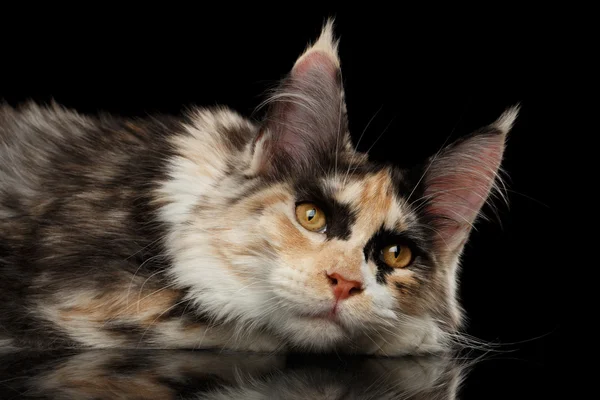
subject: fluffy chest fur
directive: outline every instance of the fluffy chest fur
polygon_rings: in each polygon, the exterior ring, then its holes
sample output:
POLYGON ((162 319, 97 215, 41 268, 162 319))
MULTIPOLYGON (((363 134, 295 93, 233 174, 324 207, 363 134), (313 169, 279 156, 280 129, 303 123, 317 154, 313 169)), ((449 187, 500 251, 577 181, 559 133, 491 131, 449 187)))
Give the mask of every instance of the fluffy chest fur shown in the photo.
POLYGON ((157 117, 139 120, 84 116, 56 107, 3 108, 0 112, 0 326, 0 343, 4 348, 38 346, 231 348, 249 350, 303 350, 390 354, 429 352, 447 349, 461 325, 462 314, 456 295, 460 254, 481 208, 496 184, 506 136, 517 114, 512 108, 492 124, 451 145, 409 171, 370 162, 367 155, 356 152, 350 139, 337 48, 329 22, 317 42, 304 52, 279 87, 268 99, 265 119, 258 124, 226 108, 196 109, 181 117, 157 117))

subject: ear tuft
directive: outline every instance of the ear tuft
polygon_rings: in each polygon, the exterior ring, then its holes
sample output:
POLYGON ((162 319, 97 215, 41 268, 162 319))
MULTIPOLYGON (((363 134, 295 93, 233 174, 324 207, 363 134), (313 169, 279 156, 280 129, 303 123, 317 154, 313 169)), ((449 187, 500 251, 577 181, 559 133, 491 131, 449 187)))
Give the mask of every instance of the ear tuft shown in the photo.
POLYGON ((495 128, 499 130, 504 134, 508 134, 513 127, 514 123, 516 120, 520 111, 520 104, 511 107, 506 110, 495 122, 491 124, 491 127, 495 128))
POLYGON ((340 63, 338 53, 339 40, 334 37, 334 20, 331 18, 326 21, 323 27, 320 36, 314 44, 308 46, 304 53, 298 58, 294 66, 293 70, 306 69, 305 64, 312 59, 319 58, 314 56, 315 53, 323 55, 322 59, 327 58, 333 65, 336 70, 340 68, 340 63))

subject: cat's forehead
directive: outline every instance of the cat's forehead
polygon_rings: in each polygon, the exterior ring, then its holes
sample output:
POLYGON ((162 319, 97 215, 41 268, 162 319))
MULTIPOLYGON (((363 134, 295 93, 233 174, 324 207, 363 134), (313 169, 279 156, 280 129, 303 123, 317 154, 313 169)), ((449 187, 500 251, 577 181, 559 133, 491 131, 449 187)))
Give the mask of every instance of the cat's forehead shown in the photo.
POLYGON ((374 171, 347 176, 340 174, 326 176, 321 179, 321 183, 325 189, 337 202, 346 206, 352 212, 355 222, 353 231, 369 233, 382 228, 392 231, 403 231, 415 222, 416 216, 406 200, 410 193, 403 194, 400 189, 403 187, 402 176, 390 168, 382 168, 374 171))

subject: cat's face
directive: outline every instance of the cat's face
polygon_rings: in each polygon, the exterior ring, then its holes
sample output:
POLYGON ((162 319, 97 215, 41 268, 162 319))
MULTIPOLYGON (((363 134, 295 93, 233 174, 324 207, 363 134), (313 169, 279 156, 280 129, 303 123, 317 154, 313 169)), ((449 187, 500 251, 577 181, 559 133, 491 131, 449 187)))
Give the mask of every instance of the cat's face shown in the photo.
POLYGON ((445 345, 445 334, 459 328, 461 315, 455 292, 459 257, 474 221, 494 184, 503 153, 505 136, 516 115, 516 110, 509 111, 493 124, 445 149, 414 169, 403 171, 387 165, 376 165, 354 150, 348 130, 337 48, 332 36, 331 25, 327 25, 320 39, 301 56, 288 76, 269 100, 270 109, 255 138, 241 150, 237 166, 210 187, 215 196, 192 199, 186 218, 172 243, 175 262, 173 273, 179 282, 191 287, 190 294, 200 307, 219 319, 270 330, 291 345, 304 349, 324 350, 342 348, 352 351, 378 351, 391 354, 436 350, 445 345))
MULTIPOLYGON (((421 317, 434 310, 445 323, 454 326, 458 321, 457 310, 451 308, 452 296, 450 279, 454 277, 433 250, 432 236, 417 208, 421 194, 414 193, 411 201, 401 174, 386 167, 346 174, 348 168, 357 168, 341 162, 345 169, 301 178, 290 177, 251 194, 229 211, 239 219, 227 235, 219 236, 218 240, 236 279, 249 290, 240 291, 240 297, 254 288, 257 301, 254 307, 264 310, 276 329, 306 347, 321 348, 343 343, 345 339, 368 334, 375 335, 403 325, 413 333, 415 324, 424 330, 421 334, 434 334, 438 332, 430 319, 421 317)), ((248 295, 244 300, 250 302, 253 297, 248 295)))

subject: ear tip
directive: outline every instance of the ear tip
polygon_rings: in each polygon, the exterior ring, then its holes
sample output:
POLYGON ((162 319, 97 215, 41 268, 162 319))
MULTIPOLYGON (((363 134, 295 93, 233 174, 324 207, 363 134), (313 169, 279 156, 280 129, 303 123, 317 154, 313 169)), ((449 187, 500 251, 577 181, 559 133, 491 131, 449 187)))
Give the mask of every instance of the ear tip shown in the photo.
POLYGON ((336 37, 335 36, 336 18, 333 16, 329 16, 325 21, 322 28, 322 32, 321 35, 326 34, 332 38, 336 37))
POLYGON ((320 53, 326 56, 326 59, 333 63, 333 69, 340 69, 340 61, 338 53, 339 39, 336 38, 334 31, 334 18, 329 18, 325 21, 318 39, 313 43, 308 45, 304 52, 296 61, 293 69, 295 69, 302 64, 315 53, 320 53))
POLYGON ((328 17, 324 23, 319 37, 313 46, 314 47, 322 47, 327 49, 337 57, 338 50, 339 40, 336 35, 335 30, 335 17, 328 17))
POLYGON ((503 134, 508 134, 513 127, 515 122, 518 117, 521 107, 520 103, 518 103, 505 110, 502 114, 492 125, 495 128, 499 130, 503 134))

